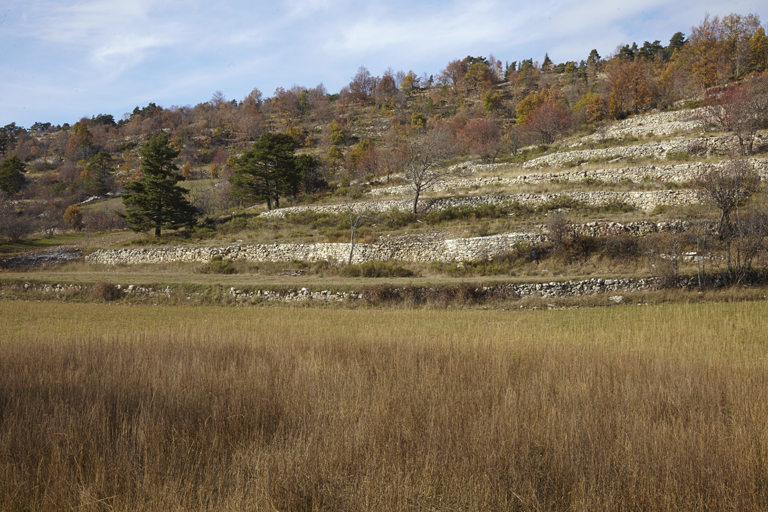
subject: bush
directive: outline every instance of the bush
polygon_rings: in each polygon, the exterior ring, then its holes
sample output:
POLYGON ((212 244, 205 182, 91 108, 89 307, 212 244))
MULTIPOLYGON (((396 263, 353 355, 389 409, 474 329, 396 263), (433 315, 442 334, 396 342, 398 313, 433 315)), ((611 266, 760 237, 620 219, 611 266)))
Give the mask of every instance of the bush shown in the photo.
POLYGON ((121 296, 121 291, 114 284, 104 281, 99 281, 91 288, 91 295, 95 300, 109 301, 118 300, 121 296))
POLYGON ((389 228, 394 229, 405 227, 415 222, 416 216, 412 211, 395 208, 392 208, 378 216, 378 220, 384 224, 389 228))
POLYGON ((200 269, 200 273, 209 274, 233 274, 238 272, 234 267, 232 260, 228 258, 224 258, 220 255, 215 255, 210 262, 200 269))
POLYGON ((512 211, 510 207, 503 207, 493 204, 484 204, 475 206, 464 205, 446 208, 442 210, 431 212, 424 217, 425 221, 430 224, 436 224, 453 220, 462 220, 488 218, 499 218, 505 216, 512 211))
POLYGON ((678 161, 690 161, 691 157, 689 154, 683 151, 679 151, 677 152, 667 152, 666 157, 667 160, 678 161))
POLYGON ((570 209, 577 209, 584 206, 582 202, 578 201, 567 195, 560 195, 562 196, 557 196, 543 203, 536 208, 537 212, 545 213, 553 210, 570 209))
POLYGON ((640 240, 636 237, 625 235, 607 236, 603 242, 603 248, 601 256, 607 258, 614 260, 628 260, 636 258, 642 254, 640 240))
POLYGON ((611 199, 596 209, 601 213, 608 213, 610 214, 625 213, 633 211, 635 208, 631 205, 617 199, 611 199))

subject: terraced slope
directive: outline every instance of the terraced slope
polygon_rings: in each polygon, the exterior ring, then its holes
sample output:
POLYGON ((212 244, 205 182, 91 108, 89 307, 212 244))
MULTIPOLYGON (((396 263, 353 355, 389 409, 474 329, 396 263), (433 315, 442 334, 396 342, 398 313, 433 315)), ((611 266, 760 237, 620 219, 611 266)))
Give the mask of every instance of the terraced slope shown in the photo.
MULTIPOLYGON (((417 207, 421 214, 460 208, 471 209, 492 205, 509 217, 514 230, 483 236, 458 237, 449 235, 432 236, 428 230, 422 230, 415 236, 382 236, 369 243, 357 244, 352 252, 349 243, 297 243, 255 244, 199 249, 143 249, 131 251, 99 251, 88 257, 89 261, 114 264, 179 261, 206 261, 216 255, 249 261, 347 261, 351 252, 353 262, 389 259, 408 262, 456 262, 497 257, 521 241, 533 246, 547 240, 548 233, 544 222, 515 223, 515 212, 522 209, 571 214, 572 204, 594 213, 591 219, 572 217, 578 233, 596 236, 621 233, 640 236, 670 229, 666 219, 656 214, 677 207, 692 207, 700 201, 699 193, 691 188, 692 180, 704 170, 723 166, 725 156, 733 151, 737 139, 727 135, 708 136, 700 128, 698 111, 678 111, 639 116, 616 123, 600 133, 565 141, 556 152, 519 164, 483 164, 468 162, 455 167, 458 177, 443 181, 423 195, 417 207), (595 147, 601 139, 604 143, 612 137, 613 147, 595 147)), ((412 207, 411 190, 407 185, 395 184, 372 189, 363 199, 343 203, 288 207, 259 214, 263 219, 279 219, 302 213, 342 215, 368 213, 372 215, 394 211, 408 212, 412 207)), ((751 161, 762 178, 768 177, 768 158, 755 158, 751 161)))

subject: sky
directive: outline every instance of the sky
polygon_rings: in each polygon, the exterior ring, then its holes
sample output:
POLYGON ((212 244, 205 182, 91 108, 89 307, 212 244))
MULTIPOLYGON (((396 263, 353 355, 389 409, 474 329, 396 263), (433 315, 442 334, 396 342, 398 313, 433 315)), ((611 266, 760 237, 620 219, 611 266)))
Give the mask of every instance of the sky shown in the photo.
POLYGON ((310 88, 322 83, 331 94, 348 84, 361 65, 378 77, 388 68, 436 76, 450 61, 468 56, 494 56, 503 63, 531 58, 541 62, 546 52, 555 63, 585 60, 594 47, 603 58, 613 53, 619 45, 659 40, 665 45, 678 30, 688 36, 692 27, 698 25, 706 14, 721 16, 733 13, 759 15, 764 25, 768 20, 768 3, 764 0, 544 0, 523 2, 515 0, 281 0, 264 1, 208 0, 3 0, 0 4, 0 127, 12 122, 27 128, 36 122, 69 123, 100 114, 112 114, 117 121, 126 113, 152 102, 165 108, 206 103, 218 90, 229 100, 242 100, 256 87, 267 97, 272 97, 276 88, 298 85, 310 88))

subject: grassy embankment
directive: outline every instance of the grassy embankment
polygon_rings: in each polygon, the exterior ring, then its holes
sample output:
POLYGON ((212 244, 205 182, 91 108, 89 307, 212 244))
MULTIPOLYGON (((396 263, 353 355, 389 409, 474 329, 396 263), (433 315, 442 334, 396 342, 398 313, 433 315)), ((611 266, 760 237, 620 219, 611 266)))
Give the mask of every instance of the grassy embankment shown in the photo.
POLYGON ((673 510, 764 510, 768 499, 768 379, 766 303, 714 304, 605 308, 576 311, 424 311, 189 308, 0 302, 4 325, 0 346, 0 510, 673 510))

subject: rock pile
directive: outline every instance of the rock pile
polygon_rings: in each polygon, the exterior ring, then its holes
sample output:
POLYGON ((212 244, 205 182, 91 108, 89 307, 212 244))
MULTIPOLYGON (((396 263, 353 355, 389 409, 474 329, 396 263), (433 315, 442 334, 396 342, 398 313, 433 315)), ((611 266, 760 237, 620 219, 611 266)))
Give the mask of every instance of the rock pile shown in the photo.
POLYGON ((81 257, 81 251, 78 249, 68 249, 61 247, 42 252, 25 254, 0 261, 0 266, 7 268, 19 268, 57 265, 70 263, 77 260, 81 257))

